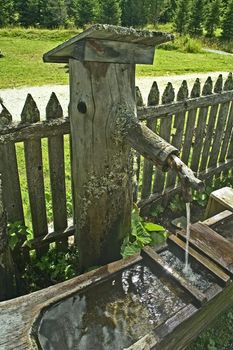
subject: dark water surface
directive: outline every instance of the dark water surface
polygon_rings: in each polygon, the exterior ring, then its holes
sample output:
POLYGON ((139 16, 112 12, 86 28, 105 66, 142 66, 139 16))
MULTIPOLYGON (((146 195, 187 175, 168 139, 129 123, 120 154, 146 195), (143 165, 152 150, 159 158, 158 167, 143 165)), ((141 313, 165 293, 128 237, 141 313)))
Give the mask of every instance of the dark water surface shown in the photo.
POLYGON ((120 350, 128 347, 151 331, 158 325, 186 305, 181 293, 155 276, 150 267, 140 263, 120 273, 109 280, 94 286, 53 306, 46 311, 41 320, 38 334, 38 338, 43 350, 120 350))

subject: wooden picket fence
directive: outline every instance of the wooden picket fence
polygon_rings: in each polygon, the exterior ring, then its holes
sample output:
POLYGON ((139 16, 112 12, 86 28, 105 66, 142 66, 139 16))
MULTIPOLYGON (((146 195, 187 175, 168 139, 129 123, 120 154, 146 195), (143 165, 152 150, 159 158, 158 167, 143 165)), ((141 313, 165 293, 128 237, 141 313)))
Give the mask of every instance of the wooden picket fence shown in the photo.
MULTIPOLYGON (((30 212, 34 238, 31 243, 31 247, 41 254, 46 250, 49 243, 54 242, 66 249, 68 236, 74 234, 74 222, 69 220, 68 226, 67 203, 67 196, 72 197, 66 188, 66 178, 70 179, 71 169, 71 164, 69 160, 69 169, 67 175, 65 170, 64 149, 64 135, 69 138, 70 130, 69 118, 64 118, 62 109, 56 96, 53 92, 46 108, 46 121, 40 121, 40 113, 32 96, 28 94, 21 116, 21 122, 17 123, 12 122, 12 117, 3 104, 0 116, 0 171, 2 175, 3 191, 3 200, 7 213, 9 222, 25 222, 24 210, 22 196, 22 186, 27 188, 30 206, 30 212), (52 232, 48 228, 48 200, 45 194, 45 182, 46 172, 43 165, 42 145, 47 140, 46 152, 48 157, 51 201, 53 228, 52 232), (27 184, 23 184, 18 171, 23 164, 18 164, 16 148, 19 144, 24 149, 27 184)), ((222 173, 227 174, 233 167, 233 81, 231 72, 224 83, 221 74, 214 85, 210 77, 206 80, 201 93, 200 82, 197 78, 189 96, 187 82, 184 80, 176 96, 172 84, 169 82, 160 100, 160 92, 155 81, 149 93, 147 106, 143 106, 140 91, 136 90, 138 110, 138 118, 159 135, 179 149, 182 161, 189 165, 201 179, 210 179, 222 173)), ((180 190, 176 175, 172 172, 164 173, 154 167, 152 163, 137 156, 137 180, 139 184, 138 205, 142 208, 148 208, 158 200, 162 198, 166 198, 180 190)))

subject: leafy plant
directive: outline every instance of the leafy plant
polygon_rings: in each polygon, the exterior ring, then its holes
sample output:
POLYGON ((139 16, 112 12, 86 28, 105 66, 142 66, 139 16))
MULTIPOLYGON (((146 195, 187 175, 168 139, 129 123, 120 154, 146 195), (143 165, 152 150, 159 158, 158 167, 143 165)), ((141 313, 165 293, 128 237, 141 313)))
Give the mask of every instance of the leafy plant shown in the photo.
POLYGON ((177 194, 178 195, 175 195, 173 199, 171 201, 169 205, 169 207, 173 213, 180 212, 184 210, 185 210, 185 204, 183 199, 182 196, 181 196, 177 194))
POLYGON ((69 248, 66 253, 57 251, 56 247, 51 247, 47 253, 38 259, 35 254, 31 258, 30 263, 26 267, 22 279, 24 280, 26 287, 26 292, 31 292, 43 288, 50 286, 51 284, 55 284, 69 279, 77 275, 79 257, 77 249, 74 247, 69 248))
POLYGON ((11 250, 13 250, 19 245, 21 246, 26 245, 30 246, 30 238, 32 238, 32 231, 20 221, 17 221, 13 223, 8 223, 7 227, 8 237, 9 247, 10 245, 11 250))
POLYGON ((122 246, 121 253, 124 258, 131 255, 136 254, 142 248, 146 245, 155 245, 164 243, 166 239, 167 235, 165 228, 163 226, 155 224, 151 222, 144 222, 143 218, 141 218, 139 214, 139 210, 136 205, 132 212, 132 216, 131 220, 132 230, 131 232, 125 239, 122 246))
POLYGON ((150 210, 150 215, 154 217, 159 217, 162 213, 163 215, 163 213, 165 209, 162 205, 158 204, 160 205, 157 205, 153 208, 150 210))

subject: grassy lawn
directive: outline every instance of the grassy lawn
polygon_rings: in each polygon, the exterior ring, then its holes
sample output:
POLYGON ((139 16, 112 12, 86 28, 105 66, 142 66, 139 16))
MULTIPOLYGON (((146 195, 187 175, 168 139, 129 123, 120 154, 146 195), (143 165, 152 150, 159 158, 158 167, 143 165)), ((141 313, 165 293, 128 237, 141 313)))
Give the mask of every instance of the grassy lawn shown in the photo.
MULTIPOLYGON (((43 63, 42 58, 43 54, 49 50, 60 44, 65 40, 75 35, 79 31, 69 30, 50 30, 22 29, 0 29, 0 51, 5 55, 0 60, 0 88, 8 88, 22 86, 36 86, 48 84, 68 84, 68 76, 65 72, 64 65, 43 63)), ((137 76, 153 76, 170 75, 201 72, 222 71, 231 71, 233 66, 233 57, 229 56, 224 56, 208 53, 185 53, 177 51, 170 51, 159 49, 156 52, 154 65, 141 65, 137 66, 137 76)))

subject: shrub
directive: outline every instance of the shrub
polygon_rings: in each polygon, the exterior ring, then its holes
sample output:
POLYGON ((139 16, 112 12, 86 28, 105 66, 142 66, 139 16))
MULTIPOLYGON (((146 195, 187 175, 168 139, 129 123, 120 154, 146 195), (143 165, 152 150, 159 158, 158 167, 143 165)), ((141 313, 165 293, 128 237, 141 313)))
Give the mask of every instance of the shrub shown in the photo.
POLYGON ((160 48, 165 50, 170 51, 176 50, 182 52, 193 53, 197 53, 201 52, 202 48, 201 47, 201 43, 199 40, 189 37, 191 36, 185 35, 187 36, 181 36, 176 39, 175 40, 175 41, 164 44, 160 46, 160 48))

